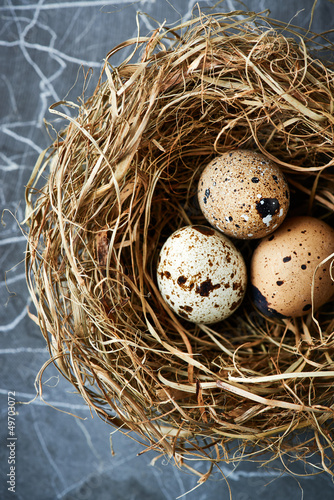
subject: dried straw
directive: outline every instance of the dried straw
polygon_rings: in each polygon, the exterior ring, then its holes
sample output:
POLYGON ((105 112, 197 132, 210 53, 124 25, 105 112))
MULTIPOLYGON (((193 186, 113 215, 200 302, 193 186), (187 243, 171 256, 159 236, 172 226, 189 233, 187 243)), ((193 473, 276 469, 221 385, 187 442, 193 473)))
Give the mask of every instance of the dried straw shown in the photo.
MULTIPOLYGON (((38 314, 30 314, 42 330, 50 352, 50 360, 76 388, 90 407, 106 421, 134 435, 148 449, 174 457, 175 463, 192 469, 193 460, 208 460, 210 469, 199 480, 206 480, 214 464, 230 460, 232 446, 239 446, 238 459, 255 457, 258 452, 268 451, 273 459, 290 452, 304 461, 317 450, 320 456, 315 468, 333 474, 334 353, 334 323, 333 302, 314 315, 292 320, 277 320, 262 318, 247 295, 242 307, 231 318, 213 326, 195 325, 175 316, 162 300, 155 279, 156 258, 164 240, 176 229, 189 223, 205 223, 196 203, 197 182, 202 168, 213 156, 238 147, 258 149, 281 166, 291 186, 291 214, 312 214, 331 222, 334 208, 333 138, 334 134, 334 69, 313 54, 324 49, 332 51, 326 40, 257 14, 241 12, 200 16, 172 29, 161 26, 150 36, 124 42, 108 54, 98 85, 87 101, 55 103, 49 110, 70 122, 48 150, 41 155, 27 187, 26 198, 29 231, 26 258, 27 283, 38 314), (132 55, 116 68, 108 62, 118 50, 132 46, 132 55), (59 104, 77 109, 75 119, 59 111, 59 104)), ((248 263, 254 243, 238 241, 238 245, 248 263)), ((36 380, 41 395, 43 367, 36 380)))

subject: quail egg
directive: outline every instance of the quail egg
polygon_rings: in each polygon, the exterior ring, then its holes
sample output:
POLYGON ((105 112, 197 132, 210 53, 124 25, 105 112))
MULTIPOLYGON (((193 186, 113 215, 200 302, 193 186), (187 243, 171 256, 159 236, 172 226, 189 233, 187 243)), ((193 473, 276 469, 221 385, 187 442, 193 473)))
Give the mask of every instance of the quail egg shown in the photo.
POLYGON ((264 237, 274 231, 283 221, 287 214, 290 200, 289 187, 281 170, 276 164, 259 152, 239 149, 231 152, 227 152, 213 159, 204 169, 199 180, 198 189, 198 198, 200 207, 204 216, 210 224, 230 237, 244 239, 255 239, 264 237))
POLYGON ((191 225, 183 227, 172 234, 165 242, 160 252, 157 268, 157 281, 162 297, 172 310, 181 317, 195 323, 211 324, 227 318, 240 306, 245 294, 247 282, 247 275, 245 263, 242 254, 228 238, 220 232, 208 226, 191 225))
POLYGON ((268 316, 299 317, 311 311, 312 307, 312 295, 315 310, 331 299, 334 293, 334 273, 332 268, 334 261, 334 229, 323 221, 313 217, 305 216, 298 216, 286 219, 279 229, 262 240, 253 253, 250 269, 250 277, 254 302, 258 309, 268 316), (321 263, 328 258, 327 262, 321 263))

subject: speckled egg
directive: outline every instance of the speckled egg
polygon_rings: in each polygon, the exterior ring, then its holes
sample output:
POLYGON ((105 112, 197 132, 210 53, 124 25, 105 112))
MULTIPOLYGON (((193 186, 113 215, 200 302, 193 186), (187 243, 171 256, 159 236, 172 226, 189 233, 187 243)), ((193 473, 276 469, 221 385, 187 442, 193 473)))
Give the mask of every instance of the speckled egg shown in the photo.
POLYGON ((331 278, 330 269, 331 261, 334 261, 334 256, 327 262, 321 265, 322 261, 334 253, 334 229, 323 221, 312 217, 304 216, 299 216, 286 219, 279 229, 261 241, 253 253, 250 270, 251 286, 254 302, 258 309, 268 316, 298 317, 308 313, 312 310, 312 280, 315 272, 314 287, 314 302, 315 310, 331 299, 334 293, 334 283, 331 278))
POLYGON ((211 324, 224 319, 232 314, 242 302, 247 287, 247 275, 245 263, 242 254, 226 236, 210 227, 193 225, 183 227, 175 232, 167 239, 162 248, 159 256, 157 270, 157 278, 159 289, 164 300, 178 315, 192 322, 197 323, 211 324))
POLYGON ((206 166, 201 175, 198 186, 198 201, 204 216, 212 226, 231 237, 243 239, 252 239, 261 238, 271 233, 282 223, 288 211, 290 198, 288 185, 280 168, 261 153, 248 150, 234 150, 215 158, 206 166))

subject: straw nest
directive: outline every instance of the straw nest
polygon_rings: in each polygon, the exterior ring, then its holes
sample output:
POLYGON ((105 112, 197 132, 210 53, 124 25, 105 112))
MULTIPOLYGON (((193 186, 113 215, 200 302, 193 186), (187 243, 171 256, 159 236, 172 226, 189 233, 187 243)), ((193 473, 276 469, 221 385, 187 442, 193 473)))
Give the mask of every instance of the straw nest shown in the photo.
MULTIPOLYGON (((209 467, 199 480, 203 481, 221 460, 253 458, 266 450, 271 458, 288 456, 312 462, 315 469, 333 474, 333 439, 334 321, 333 302, 314 314, 295 319, 268 319, 256 311, 248 294, 239 310, 226 320, 214 325, 196 325, 176 316, 161 299, 156 282, 156 262, 161 245, 174 230, 188 224, 206 223, 196 204, 197 181, 204 165, 214 156, 239 147, 259 150, 281 166, 291 187, 291 214, 311 214, 331 222, 334 208, 333 136, 334 74, 330 64, 322 62, 317 50, 333 50, 325 39, 255 14, 236 12, 226 14, 202 15, 172 29, 162 25, 150 36, 129 40, 109 52, 98 84, 91 98, 54 104, 50 111, 68 120, 68 125, 39 159, 26 190, 28 237, 26 260, 27 283, 38 314, 31 313, 46 338, 51 361, 97 414, 144 444, 143 451, 151 449, 174 458, 176 463, 192 469, 193 460, 207 460, 209 467), (124 47, 132 47, 130 56, 117 67, 111 67, 110 58, 124 47), (60 104, 72 108, 68 115, 60 110, 60 104)), ((236 241, 248 263, 256 242, 236 241)), ((36 381, 41 394, 44 365, 36 381)))

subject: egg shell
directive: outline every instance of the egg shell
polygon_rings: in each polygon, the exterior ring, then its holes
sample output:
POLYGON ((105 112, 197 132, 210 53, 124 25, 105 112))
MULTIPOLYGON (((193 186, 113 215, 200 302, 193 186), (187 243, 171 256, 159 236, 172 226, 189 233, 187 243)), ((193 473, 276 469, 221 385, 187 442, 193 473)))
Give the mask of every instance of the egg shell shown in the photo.
POLYGON ((198 198, 200 207, 204 216, 211 225, 230 237, 244 239, 252 239, 261 238, 272 232, 282 223, 288 212, 290 200, 289 187, 281 170, 276 164, 259 152, 247 150, 235 150, 214 158, 204 169, 199 180, 198 189, 198 198))
POLYGON ((298 317, 308 313, 312 310, 312 283, 314 272, 314 309, 319 308, 333 297, 334 289, 334 283, 331 278, 330 269, 332 258, 327 262, 321 265, 322 261, 334 253, 334 229, 324 222, 313 217, 303 216, 287 218, 279 229, 261 241, 253 253, 250 269, 250 277, 254 302, 258 309, 268 316, 298 317))
POLYGON ((210 227, 193 225, 183 227, 175 232, 167 239, 162 248, 159 256, 157 270, 157 278, 159 289, 164 300, 178 315, 192 322, 208 324, 215 323, 224 319, 232 314, 240 305, 244 297, 247 284, 247 275, 246 266, 242 254, 226 236, 210 227))

